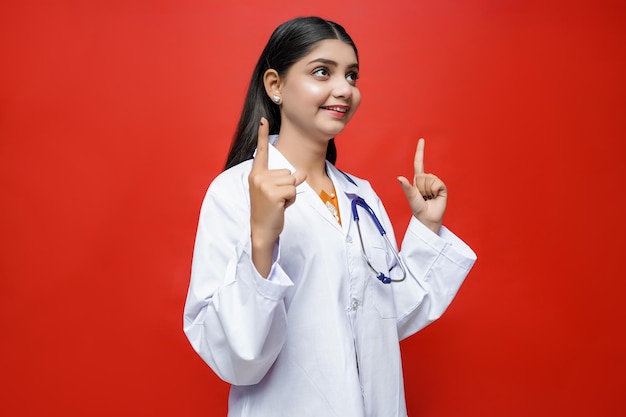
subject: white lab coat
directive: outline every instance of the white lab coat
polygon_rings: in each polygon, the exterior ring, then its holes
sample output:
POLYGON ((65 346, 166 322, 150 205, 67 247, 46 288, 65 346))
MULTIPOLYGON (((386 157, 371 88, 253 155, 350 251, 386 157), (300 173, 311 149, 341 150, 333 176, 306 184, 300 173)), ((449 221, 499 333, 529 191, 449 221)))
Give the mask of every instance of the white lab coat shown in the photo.
MULTIPOLYGON (((337 222, 317 194, 305 183, 298 186, 296 202, 286 210, 284 228, 274 252, 274 261, 268 279, 263 279, 254 268, 251 258, 248 176, 252 163, 250 159, 222 173, 211 184, 202 205, 193 258, 191 280, 184 313, 184 330, 192 346, 220 378, 232 384, 229 399, 229 417, 276 417, 280 416, 349 417, 400 417, 406 414, 399 341, 413 334, 435 320, 446 310, 476 259, 472 250, 444 227, 438 236, 412 217, 399 252, 408 271, 407 278, 402 283, 382 284, 364 262, 350 203, 355 196, 361 196, 373 208, 395 246, 393 229, 382 204, 368 182, 352 176, 353 184, 329 162, 326 171, 336 187, 342 224, 337 222)), ((370 258, 376 268, 397 279, 402 272, 365 210, 359 211, 364 242, 370 258)), ((293 168, 277 149, 269 146, 269 169, 293 168)))

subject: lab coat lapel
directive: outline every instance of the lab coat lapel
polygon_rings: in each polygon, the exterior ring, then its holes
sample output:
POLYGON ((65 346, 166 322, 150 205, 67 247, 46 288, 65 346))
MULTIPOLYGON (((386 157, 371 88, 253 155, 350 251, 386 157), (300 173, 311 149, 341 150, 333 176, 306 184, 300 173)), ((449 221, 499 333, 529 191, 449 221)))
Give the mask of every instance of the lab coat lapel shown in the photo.
POLYGON ((344 234, 348 234, 350 226, 352 223, 352 211, 351 204, 352 200, 358 196, 359 189, 355 182, 348 180, 349 176, 336 168, 329 162, 327 162, 327 171, 335 186, 336 191, 340 208, 341 224, 343 228, 344 234))
MULTIPOLYGON (((342 227, 332 215, 319 196, 305 181, 296 188, 296 198, 297 204, 304 204, 312 209, 325 220, 329 222, 336 229, 341 232, 342 231, 342 227)), ((295 169, 288 161, 273 145, 275 142, 271 136, 270 141, 268 163, 268 169, 289 169, 292 173, 295 169)), ((340 205, 340 214, 343 222, 342 208, 340 205)), ((338 200, 342 200, 340 197, 338 200)))

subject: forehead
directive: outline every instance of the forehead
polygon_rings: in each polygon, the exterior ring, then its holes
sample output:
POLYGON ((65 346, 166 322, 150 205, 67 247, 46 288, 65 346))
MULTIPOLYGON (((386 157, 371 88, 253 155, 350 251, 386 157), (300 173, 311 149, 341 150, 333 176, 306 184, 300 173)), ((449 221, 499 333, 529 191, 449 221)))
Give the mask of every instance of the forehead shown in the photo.
POLYGON ((315 44, 308 54, 301 58, 298 63, 305 65, 310 62, 317 59, 325 59, 334 61, 338 64, 343 65, 352 65, 358 63, 356 55, 352 46, 340 40, 334 39, 326 39, 315 44))

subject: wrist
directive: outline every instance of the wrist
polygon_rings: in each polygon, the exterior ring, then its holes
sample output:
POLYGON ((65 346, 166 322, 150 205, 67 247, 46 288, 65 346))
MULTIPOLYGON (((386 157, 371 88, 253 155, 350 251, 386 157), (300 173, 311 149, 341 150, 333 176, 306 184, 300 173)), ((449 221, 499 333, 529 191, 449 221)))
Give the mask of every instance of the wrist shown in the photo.
POLYGON ((266 232, 252 228, 251 233, 251 245, 253 249, 261 251, 268 251, 271 253, 274 245, 278 238, 266 232))
POLYGON ((251 236, 251 255, 252 261, 257 271, 263 278, 267 278, 270 272, 273 261, 274 244, 276 243, 276 239, 264 238, 253 233, 251 236))
POLYGON ((425 226, 436 234, 437 234, 438 236, 442 226, 442 222, 430 221, 421 218, 417 216, 414 216, 417 220, 425 226))

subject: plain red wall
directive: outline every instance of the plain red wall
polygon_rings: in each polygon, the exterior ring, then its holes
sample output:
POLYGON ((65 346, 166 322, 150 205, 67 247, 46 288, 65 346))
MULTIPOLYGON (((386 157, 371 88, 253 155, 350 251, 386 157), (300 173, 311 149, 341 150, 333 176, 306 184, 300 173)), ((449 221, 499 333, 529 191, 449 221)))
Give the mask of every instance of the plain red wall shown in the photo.
POLYGON ((0 8, 0 203, 0 416, 225 416, 227 388, 191 350, 182 332, 182 317, 198 211, 206 187, 221 169, 255 59, 275 26, 296 15, 318 14, 343 23, 360 47, 363 104, 355 119, 338 141, 340 168, 370 179, 385 202, 400 236, 410 216, 395 175, 410 174, 415 142, 421 135, 427 139, 426 168, 444 178, 452 191, 446 223, 475 249, 480 259, 445 317, 403 344, 408 410, 412 416, 626 416, 623 390, 626 383, 623 294, 626 289, 623 268, 626 111, 626 10, 623 2, 432 0, 315 2, 111 1, 5 1, 0 8))

